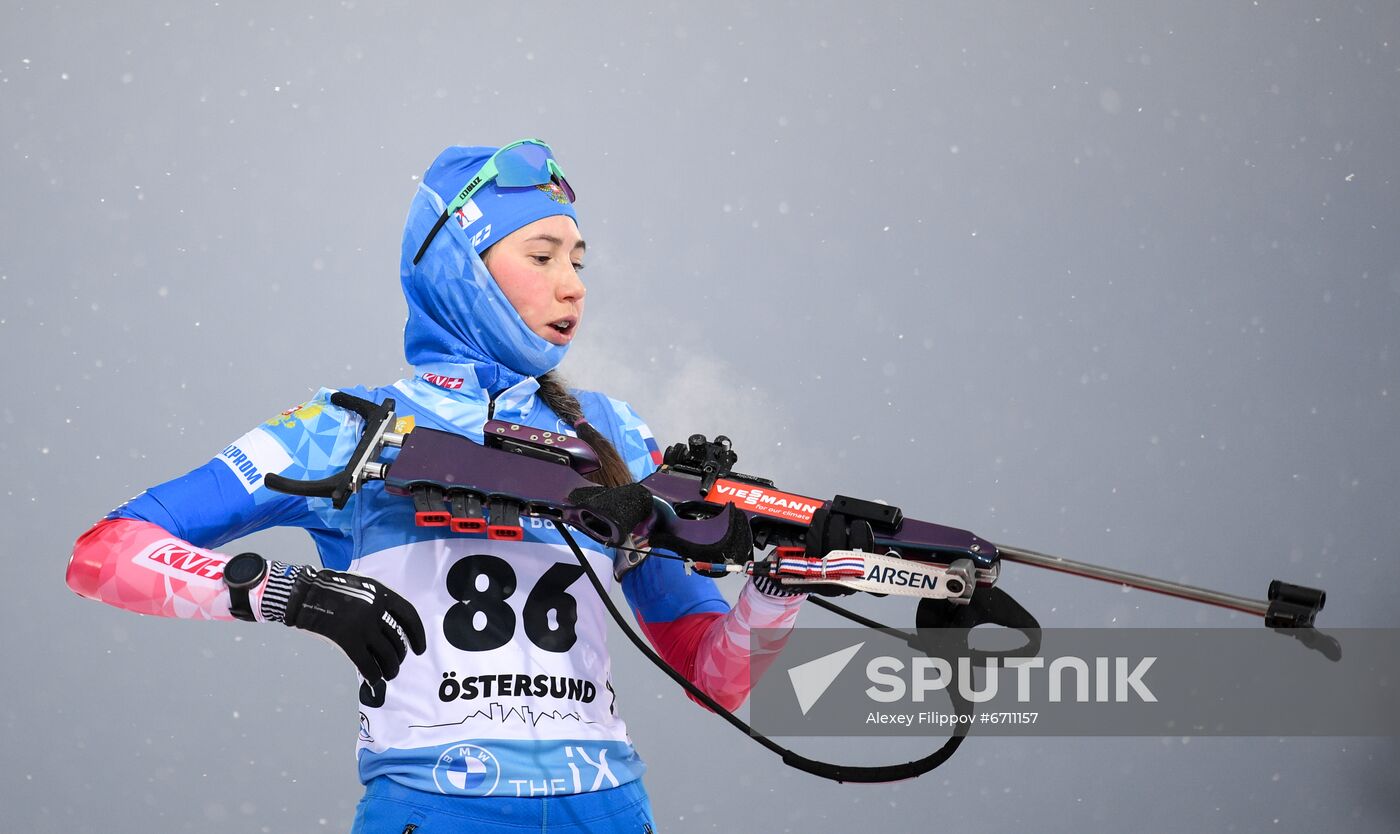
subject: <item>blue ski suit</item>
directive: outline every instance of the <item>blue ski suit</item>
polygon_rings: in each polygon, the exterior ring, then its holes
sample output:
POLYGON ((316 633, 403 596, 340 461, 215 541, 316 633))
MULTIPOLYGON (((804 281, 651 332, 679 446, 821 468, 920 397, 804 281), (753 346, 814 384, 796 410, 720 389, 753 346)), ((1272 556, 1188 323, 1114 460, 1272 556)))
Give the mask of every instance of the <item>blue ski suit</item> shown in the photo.
MULTIPOLYGON (((212 548, 273 525, 307 529, 326 568, 374 576, 414 604, 427 631, 427 652, 409 656, 384 693, 360 687, 358 768, 367 789, 355 830, 431 830, 428 820, 543 826, 552 818, 553 830, 651 830, 650 809, 639 781, 645 768, 627 734, 611 679, 604 607, 551 522, 525 518, 523 541, 502 541, 415 525, 412 501, 385 493, 382 482, 369 482, 339 511, 326 499, 298 497, 272 491, 263 483, 268 472, 302 480, 323 478, 344 468, 363 428, 360 418, 331 404, 326 390, 253 428, 196 470, 144 492, 112 512, 104 525, 132 519, 157 526, 193 548, 212 548)), ((451 244, 435 243, 416 266, 412 255, 445 204, 441 196, 421 184, 406 222, 400 276, 409 308, 404 348, 415 375, 384 387, 344 389, 374 402, 395 399, 400 433, 427 426, 482 440, 483 422, 492 417, 557 432, 573 432, 539 397, 537 379, 514 369, 552 367, 555 347, 528 331, 475 252, 464 224, 449 221, 441 230, 451 244)), ((716 620, 732 613, 710 579, 686 573, 676 561, 652 558, 623 577, 623 593, 657 650, 688 674, 697 672, 696 648, 716 635, 716 620)), ((660 456, 651 432, 628 404, 594 392, 577 391, 586 418, 612 441, 637 480, 655 470, 660 456)), ((791 623, 795 602, 760 595, 750 583, 740 598, 745 613, 767 624, 791 623)), ((600 577, 612 576, 613 552, 578 536, 600 577)), ((70 572, 70 584, 81 593, 123 606, 95 578, 82 591, 70 572)), ((722 657, 705 666, 713 678, 738 677, 722 657)), ((741 701, 749 684, 746 668, 734 687, 741 701)), ((113 552, 96 557, 125 563, 134 557, 113 552)), ((160 571, 176 571, 166 548, 160 571)), ((74 551, 100 548, 96 535, 74 551)), ((747 632, 728 623, 731 642, 747 632)), ((201 616, 179 609, 171 616, 201 616)))

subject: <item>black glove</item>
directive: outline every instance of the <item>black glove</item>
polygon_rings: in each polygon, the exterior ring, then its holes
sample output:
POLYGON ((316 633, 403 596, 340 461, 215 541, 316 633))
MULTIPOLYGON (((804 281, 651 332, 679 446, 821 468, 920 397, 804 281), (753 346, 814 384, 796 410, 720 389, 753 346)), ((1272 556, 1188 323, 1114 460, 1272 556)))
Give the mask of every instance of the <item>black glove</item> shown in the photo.
POLYGON ((594 486, 575 488, 568 496, 569 502, 607 520, 615 529, 619 544, 640 524, 648 519, 653 514, 653 502, 651 493, 638 483, 630 483, 616 487, 594 486))
POLYGON ((813 591, 809 590, 815 586, 784 586, 780 578, 764 575, 754 575, 751 579, 752 584, 762 593, 774 597, 786 598, 804 595, 813 591))
POLYGON ((339 646, 351 660, 372 690, 382 693, 385 682, 396 677, 409 649, 419 656, 426 650, 425 632, 420 618, 412 604, 377 580, 355 574, 272 562, 261 608, 264 619, 277 621, 324 636, 339 646))
POLYGON ((609 521, 623 538, 644 521, 652 521, 647 537, 650 546, 673 551, 695 560, 717 562, 748 560, 753 550, 751 527, 746 517, 731 505, 722 509, 719 518, 681 519, 672 511, 658 513, 651 492, 641 484, 634 483, 616 487, 583 487, 573 490, 568 497, 571 503, 609 521))
MULTIPOLYGON (((859 550, 869 553, 874 552, 874 532, 868 521, 857 519, 853 520, 842 514, 833 512, 823 508, 814 513, 805 537, 805 557, 819 559, 834 550, 859 550)), ((825 596, 842 596, 856 593, 856 589, 825 583, 784 586, 785 590, 825 596)), ((772 577, 781 586, 782 577, 772 577)))

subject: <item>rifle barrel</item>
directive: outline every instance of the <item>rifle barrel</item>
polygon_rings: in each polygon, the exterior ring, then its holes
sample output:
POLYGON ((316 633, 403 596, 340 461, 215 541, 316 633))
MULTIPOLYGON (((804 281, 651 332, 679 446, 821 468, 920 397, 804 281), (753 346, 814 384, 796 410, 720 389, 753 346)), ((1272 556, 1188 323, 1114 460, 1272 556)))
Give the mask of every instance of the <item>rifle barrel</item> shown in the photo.
POLYGON ((1271 602, 1243 597, 1101 566, 1078 562, 1053 555, 1011 546, 995 545, 1002 559, 1162 594, 1234 610, 1262 617, 1268 613, 1271 602))

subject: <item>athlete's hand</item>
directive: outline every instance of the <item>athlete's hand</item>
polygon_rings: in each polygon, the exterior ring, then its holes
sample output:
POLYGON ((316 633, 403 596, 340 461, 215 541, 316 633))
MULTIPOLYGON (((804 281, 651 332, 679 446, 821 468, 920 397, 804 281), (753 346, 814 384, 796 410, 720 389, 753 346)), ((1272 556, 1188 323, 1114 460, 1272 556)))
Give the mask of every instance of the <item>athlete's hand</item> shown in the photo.
MULTIPOLYGON (((834 550, 861 550, 867 552, 874 552, 874 532, 869 522, 858 519, 851 519, 844 515, 821 508, 814 513, 806 535, 806 557, 813 559, 820 558, 834 550)), ((855 589, 831 584, 818 583, 786 586, 785 590, 796 591, 823 596, 843 596, 856 593, 855 589)), ((776 581, 782 585, 780 576, 776 581)))
POLYGON ((781 578, 767 575, 756 575, 751 578, 751 582, 757 590, 766 595, 779 598, 789 598, 803 596, 812 592, 808 586, 788 586, 783 584, 781 578))
POLYGON ((793 585, 785 584, 783 577, 769 577, 779 590, 775 592, 764 586, 759 584, 756 577, 754 584, 762 591, 775 596, 784 595, 805 594, 830 597, 843 596, 858 593, 855 589, 824 583, 793 585))
POLYGON ((309 566, 284 567, 274 563, 263 599, 263 613, 269 619, 279 619, 269 608, 276 606, 277 587, 289 588, 280 618, 287 625, 307 630, 330 639, 343 650, 372 689, 380 692, 385 682, 395 678, 409 650, 420 656, 426 649, 425 631, 420 618, 411 603, 376 579, 351 573, 316 569, 309 566))

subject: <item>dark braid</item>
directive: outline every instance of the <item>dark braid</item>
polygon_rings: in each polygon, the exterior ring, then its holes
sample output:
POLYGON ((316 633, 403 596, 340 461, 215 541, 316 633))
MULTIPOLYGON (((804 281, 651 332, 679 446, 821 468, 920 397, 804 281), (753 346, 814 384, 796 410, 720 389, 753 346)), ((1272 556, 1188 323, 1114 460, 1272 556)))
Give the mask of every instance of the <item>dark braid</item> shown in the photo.
POLYGON ((565 381, 555 370, 538 377, 540 398, 562 419, 575 429, 580 439, 584 440, 597 453, 601 468, 585 477, 595 483, 605 486, 621 486, 634 481, 629 469, 612 443, 585 419, 579 402, 569 391, 565 381))

